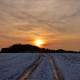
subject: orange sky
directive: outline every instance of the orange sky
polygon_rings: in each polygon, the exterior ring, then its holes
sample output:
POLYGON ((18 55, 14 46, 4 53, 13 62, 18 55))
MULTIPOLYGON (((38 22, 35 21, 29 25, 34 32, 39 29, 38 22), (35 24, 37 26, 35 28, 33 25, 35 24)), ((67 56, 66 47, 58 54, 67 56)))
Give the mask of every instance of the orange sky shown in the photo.
POLYGON ((48 48, 55 49, 61 48, 71 50, 80 50, 80 16, 80 1, 72 0, 56 0, 22 0, 1 0, 0 3, 0 47, 6 47, 8 46, 16 43, 31 44, 33 43, 33 40, 39 39, 39 38, 45 41, 44 47, 48 48))

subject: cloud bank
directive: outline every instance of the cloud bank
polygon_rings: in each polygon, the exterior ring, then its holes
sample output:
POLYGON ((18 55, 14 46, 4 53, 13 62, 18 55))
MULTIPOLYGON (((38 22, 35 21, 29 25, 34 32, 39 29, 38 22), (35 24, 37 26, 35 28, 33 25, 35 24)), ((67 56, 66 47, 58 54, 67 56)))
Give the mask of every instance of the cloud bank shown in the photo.
POLYGON ((80 44, 79 39, 80 41, 80 38, 77 36, 80 36, 80 1, 78 0, 0 0, 0 41, 1 43, 0 45, 1 47, 5 44, 1 44, 4 43, 4 41, 6 45, 10 43, 19 42, 25 42, 23 43, 29 42, 32 38, 41 37, 47 40, 49 44, 48 43, 48 47, 51 46, 50 48, 56 48, 50 44, 55 44, 57 47, 68 48, 69 44, 72 42, 74 43, 70 45, 73 45, 69 48, 73 49, 73 47, 72 46, 76 45, 75 48, 77 47, 77 50, 79 46, 75 43, 80 44))

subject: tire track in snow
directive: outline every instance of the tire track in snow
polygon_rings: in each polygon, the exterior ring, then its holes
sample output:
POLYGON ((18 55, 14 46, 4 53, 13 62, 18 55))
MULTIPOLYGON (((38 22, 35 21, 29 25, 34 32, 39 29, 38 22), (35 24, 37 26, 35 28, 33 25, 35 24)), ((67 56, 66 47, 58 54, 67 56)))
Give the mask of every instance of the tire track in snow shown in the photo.
POLYGON ((56 63, 55 59, 51 56, 48 57, 49 62, 52 67, 52 72, 53 80, 65 80, 63 75, 61 71, 56 63))
POLYGON ((29 80, 29 78, 31 75, 32 74, 33 74, 36 69, 40 64, 43 60, 42 59, 43 55, 39 55, 39 56, 29 67, 25 69, 23 73, 16 79, 19 80, 29 80))

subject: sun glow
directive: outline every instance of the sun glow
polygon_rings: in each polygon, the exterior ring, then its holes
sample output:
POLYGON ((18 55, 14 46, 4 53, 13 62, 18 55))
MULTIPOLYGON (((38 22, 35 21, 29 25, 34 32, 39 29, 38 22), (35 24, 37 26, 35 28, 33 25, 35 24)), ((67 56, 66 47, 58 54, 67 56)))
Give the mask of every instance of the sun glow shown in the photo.
POLYGON ((43 41, 45 40, 38 39, 34 40, 33 44, 36 46, 41 47, 42 47, 45 42, 43 41))

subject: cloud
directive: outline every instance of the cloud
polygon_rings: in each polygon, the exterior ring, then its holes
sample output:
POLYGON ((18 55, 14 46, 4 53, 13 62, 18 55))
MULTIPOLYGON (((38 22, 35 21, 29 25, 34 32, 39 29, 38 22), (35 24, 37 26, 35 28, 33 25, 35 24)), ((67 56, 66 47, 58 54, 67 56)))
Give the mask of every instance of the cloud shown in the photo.
MULTIPOLYGON (((73 20, 74 15, 76 17, 77 16, 79 17, 80 10, 79 6, 80 8, 80 4, 79 0, 78 1, 74 0, 67 1, 63 0, 59 1, 59 0, 58 1, 54 0, 55 1, 51 0, 46 0, 48 1, 44 0, 43 1, 41 0, 34 1, 32 0, 19 0, 21 1, 16 0, 18 1, 14 0, 15 1, 9 0, 1 0, 0 3, 0 23, 5 23, 5 25, 7 24, 8 26, 9 22, 11 24, 24 24, 23 27, 24 25, 27 29, 28 27, 25 26, 25 23, 28 23, 33 25, 34 24, 44 24, 49 25, 46 27, 51 27, 48 29, 52 30, 52 28, 62 32, 67 32, 69 29, 71 27, 71 29, 74 29, 75 32, 75 30, 76 29, 72 28, 70 24, 69 26, 69 21, 72 20, 72 22, 74 22, 75 17, 74 19, 73 20), (69 27, 68 28, 68 29, 65 28, 69 27)), ((71 23, 73 24, 75 23, 73 23, 71 23)), ((77 28, 79 28, 78 26, 77 28)))
POLYGON ((4 38, 7 39, 12 39, 16 38, 16 42, 17 40, 17 38, 21 40, 21 38, 30 38, 41 37, 41 36, 48 40, 52 42, 55 40, 62 40, 62 42, 65 38, 68 39, 72 39, 69 37, 74 36, 75 39, 79 37, 76 37, 75 36, 80 35, 80 2, 79 0, 75 1, 77 0, 0 0, 0 39, 4 38))

